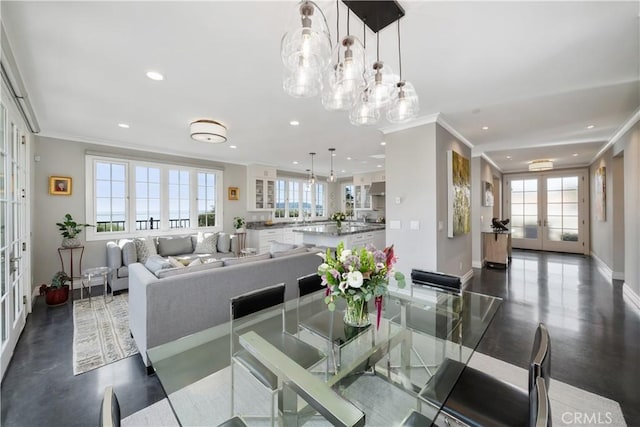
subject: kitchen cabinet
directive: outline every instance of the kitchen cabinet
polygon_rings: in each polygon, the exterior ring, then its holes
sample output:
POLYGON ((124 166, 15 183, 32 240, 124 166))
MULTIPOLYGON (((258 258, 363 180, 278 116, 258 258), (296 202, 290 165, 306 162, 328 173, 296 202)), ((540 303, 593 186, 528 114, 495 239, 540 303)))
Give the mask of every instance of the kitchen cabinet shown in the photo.
POLYGON ((248 246, 256 249, 258 253, 270 252, 271 243, 276 242, 283 242, 283 229, 279 228, 277 229, 247 230, 248 246))
POLYGON ((379 230, 375 231, 368 231, 366 232, 348 235, 346 242, 346 246, 349 248, 356 248, 365 247, 370 244, 379 249, 384 249, 386 239, 385 230, 379 230))
POLYGON ((272 167, 256 165, 251 165, 247 167, 247 211, 273 210, 275 207, 275 191, 276 169, 272 167))
POLYGON ((372 204, 370 190, 371 184, 364 184, 360 185, 354 185, 354 210, 372 210, 372 204))

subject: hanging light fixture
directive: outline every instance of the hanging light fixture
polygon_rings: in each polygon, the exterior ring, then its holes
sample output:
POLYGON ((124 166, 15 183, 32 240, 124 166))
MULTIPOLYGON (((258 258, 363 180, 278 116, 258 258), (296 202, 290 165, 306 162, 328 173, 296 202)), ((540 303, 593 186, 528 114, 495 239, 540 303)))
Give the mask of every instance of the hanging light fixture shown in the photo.
POLYGON ((192 139, 199 141, 213 143, 222 143, 227 141, 227 127, 217 121, 209 119, 201 119, 190 123, 190 135, 192 139))
MULTIPOLYGON (((360 126, 368 126, 375 125, 378 121, 380 115, 370 97, 370 92, 367 86, 360 87, 355 104, 350 111, 349 116, 350 121, 353 125, 360 126)), ((363 24, 363 34, 364 46, 366 50, 366 28, 363 24)), ((363 78, 364 76, 364 70, 363 72, 363 78)))
POLYGON ((329 148, 328 150, 330 153, 330 158, 331 170, 330 175, 327 179, 328 182, 332 183, 336 181, 336 177, 334 174, 333 165, 333 161, 334 153, 336 149, 334 148, 329 148))
POLYGON ((310 152, 312 153, 309 153, 311 157, 311 173, 309 179, 309 184, 313 185, 314 184, 316 183, 317 179, 314 173, 314 156, 317 154, 314 152, 310 152))
POLYGON ((363 76, 365 68, 365 52, 363 44, 354 36, 350 34, 350 14, 348 10, 347 19, 347 35, 340 41, 339 30, 339 4, 336 0, 336 31, 338 42, 334 50, 334 55, 337 59, 335 63, 331 65, 330 70, 326 75, 323 87, 322 101, 323 105, 329 111, 348 110, 354 105, 356 99, 356 95, 360 87, 364 85, 364 80, 363 76))
POLYGON ((534 172, 549 170, 553 169, 553 162, 550 160, 535 160, 530 163, 528 167, 530 172, 531 171, 536 171, 534 172))
POLYGON ((400 18, 397 22, 398 36, 398 52, 399 74, 399 80, 392 95, 392 100, 386 115, 388 121, 395 123, 405 122, 417 117, 419 109, 419 102, 417 94, 412 84, 403 80, 402 75, 401 39, 400 36, 400 18))
POLYGON ((317 95, 321 88, 321 73, 329 62, 331 58, 331 42, 325 17, 321 10, 314 2, 305 0, 297 5, 298 13, 295 20, 300 21, 301 25, 296 24, 295 28, 285 33, 281 42, 281 57, 286 70, 283 81, 283 87, 288 94, 297 97, 309 97, 317 95), (319 16, 312 20, 312 18, 316 10, 319 16))

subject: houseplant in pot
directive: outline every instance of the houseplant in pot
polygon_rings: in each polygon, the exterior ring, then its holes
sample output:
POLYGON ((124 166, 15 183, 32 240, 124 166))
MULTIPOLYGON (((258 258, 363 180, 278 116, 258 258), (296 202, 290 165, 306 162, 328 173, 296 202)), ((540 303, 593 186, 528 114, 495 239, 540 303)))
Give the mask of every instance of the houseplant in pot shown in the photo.
POLYGON ((76 237, 85 227, 94 227, 90 224, 84 224, 78 223, 72 219, 71 214, 67 213, 64 218, 64 221, 56 223, 60 230, 63 237, 62 243, 62 247, 67 248, 71 248, 78 247, 82 245, 81 241, 76 237))
POLYGON ((246 222, 244 218, 240 216, 235 216, 233 220, 234 229, 235 228, 237 233, 240 233, 245 232, 244 224, 245 226, 246 222))
POLYGON ((72 280, 64 271, 60 271, 54 274, 50 287, 44 284, 40 286, 40 295, 45 295, 45 300, 48 306, 56 306, 64 304, 68 300, 70 287, 67 283, 72 280))

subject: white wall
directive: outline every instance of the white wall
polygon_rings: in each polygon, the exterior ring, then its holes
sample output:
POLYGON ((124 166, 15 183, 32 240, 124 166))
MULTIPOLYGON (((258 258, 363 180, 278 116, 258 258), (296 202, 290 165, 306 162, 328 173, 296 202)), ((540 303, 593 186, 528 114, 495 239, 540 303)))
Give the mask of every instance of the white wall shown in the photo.
POLYGON ((589 168, 590 195, 590 206, 591 228, 590 226, 591 251, 611 269, 613 269, 613 189, 620 184, 614 180, 613 148, 610 148, 601 155, 589 168), (606 221, 597 220, 596 207, 596 198, 595 175, 599 167, 606 167, 606 179, 605 183, 606 193, 606 203, 605 207, 606 215, 606 221))
POLYGON ((474 268, 482 268, 483 255, 482 250, 482 236, 481 232, 484 230, 491 230, 491 219, 495 216, 499 215, 501 200, 501 185, 496 188, 495 184, 502 181, 502 174, 490 164, 483 157, 474 157, 471 161, 472 187, 472 263, 474 268), (494 207, 489 207, 483 206, 484 193, 483 182, 488 182, 494 184, 494 207), (494 177, 498 178, 494 183, 494 177))
MULTIPOLYGON (((76 221, 92 223, 91 219, 85 218, 85 153, 88 151, 130 158, 146 159, 152 161, 177 162, 181 164, 205 167, 224 168, 223 193, 224 231, 233 232, 232 220, 234 215, 246 215, 246 188, 246 167, 239 165, 225 164, 201 160, 121 149, 44 137, 35 137, 34 156, 32 160, 32 172, 34 189, 32 271, 34 288, 43 283, 48 283, 55 272, 61 269, 57 251, 62 239, 55 223, 61 221, 65 213, 70 213, 76 221), (53 196, 48 194, 48 179, 50 175, 68 176, 73 179, 72 196, 53 196), (240 187, 240 201, 227 201, 227 189, 230 185, 240 187), (39 162, 34 161, 35 157, 39 157, 39 162)), ((85 242, 85 250, 82 264, 83 268, 105 265, 106 261, 106 240, 85 242)), ((84 232, 79 237, 84 241, 84 232)))

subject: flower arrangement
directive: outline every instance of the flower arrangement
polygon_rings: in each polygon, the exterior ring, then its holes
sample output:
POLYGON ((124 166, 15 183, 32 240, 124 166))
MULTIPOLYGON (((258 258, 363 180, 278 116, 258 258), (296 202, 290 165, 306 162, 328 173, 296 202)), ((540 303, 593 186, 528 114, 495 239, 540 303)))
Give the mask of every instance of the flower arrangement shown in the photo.
POLYGON ((237 216, 233 218, 233 223, 234 227, 236 230, 242 228, 246 223, 246 222, 244 218, 245 217, 237 216))
POLYGON ((380 251, 371 245, 364 248, 350 250, 344 248, 344 243, 340 242, 334 255, 329 248, 326 253, 320 254, 325 261, 318 267, 318 273, 322 278, 322 283, 327 286, 327 294, 325 301, 330 311, 335 311, 335 298, 344 298, 347 304, 347 309, 345 313, 345 322, 353 326, 364 326, 369 324, 368 315, 368 302, 373 298, 376 305, 379 323, 382 306, 382 299, 388 292, 389 278, 394 277, 400 289, 405 287, 405 276, 400 272, 394 272, 393 266, 396 262, 393 245, 380 251))
POLYGON ((346 221, 346 217, 345 213, 339 211, 334 213, 333 213, 330 218, 331 220, 336 221, 336 224, 339 229, 341 226, 342 221, 346 221))

